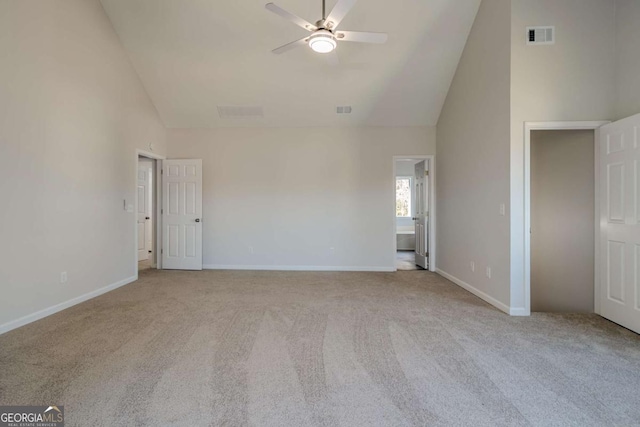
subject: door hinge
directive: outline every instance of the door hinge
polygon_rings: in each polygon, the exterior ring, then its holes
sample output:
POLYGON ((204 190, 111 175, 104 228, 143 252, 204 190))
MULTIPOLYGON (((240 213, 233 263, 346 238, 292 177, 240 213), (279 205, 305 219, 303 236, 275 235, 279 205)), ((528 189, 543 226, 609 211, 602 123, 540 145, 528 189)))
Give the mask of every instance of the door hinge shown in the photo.
POLYGON ((161 169, 161 175, 163 175, 164 171, 164 169, 161 169))
POLYGON ((429 171, 425 171, 425 176, 429 176, 429 171))
POLYGON ((161 249, 161 254, 163 254, 163 249, 161 249))
POLYGON ((163 209, 161 209, 161 214, 163 214, 163 209))

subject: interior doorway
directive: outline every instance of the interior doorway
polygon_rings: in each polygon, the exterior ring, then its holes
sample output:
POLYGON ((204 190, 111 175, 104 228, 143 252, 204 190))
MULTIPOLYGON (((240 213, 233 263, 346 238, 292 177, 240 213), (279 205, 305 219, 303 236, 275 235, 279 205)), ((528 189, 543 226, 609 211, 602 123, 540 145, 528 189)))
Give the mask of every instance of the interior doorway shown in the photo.
POLYGON ((155 250, 153 250, 155 241, 154 230, 155 219, 154 210, 155 203, 154 190, 156 184, 155 179, 155 160, 140 155, 138 159, 136 204, 137 206, 136 212, 138 243, 138 271, 142 271, 154 267, 155 250))
POLYGON ((136 188, 133 207, 135 226, 135 257, 136 271, 139 273, 146 270, 161 268, 160 246, 161 224, 160 210, 161 198, 161 166, 162 157, 153 153, 136 150, 136 188))
MULTIPOLYGON (((568 122, 524 122, 524 158, 522 163, 524 180, 523 194, 524 198, 524 209, 522 235, 524 242, 524 306, 520 315, 529 315, 532 310, 532 232, 540 232, 540 225, 536 226, 538 230, 532 230, 532 194, 531 190, 532 144, 535 132, 544 131, 586 131, 592 135, 592 143, 590 147, 594 154, 593 167, 593 180, 587 184, 592 186, 594 203, 588 211, 593 218, 594 241, 593 248, 594 260, 599 258, 599 248, 597 243, 600 238, 599 233, 599 217, 596 206, 600 204, 600 191, 597 184, 600 180, 600 166, 598 154, 598 128, 610 122, 602 121, 572 121, 568 122)), ((593 270, 593 279, 589 284, 593 289, 593 295, 598 295, 600 282, 598 274, 599 268, 597 263, 592 263, 588 269, 593 270)), ((541 245, 542 249, 547 248, 547 254, 551 254, 555 247, 555 243, 548 243, 545 245, 541 245)), ((593 311, 599 314, 599 299, 593 297, 593 311)), ((572 190, 564 193, 566 199, 572 190)), ((565 269, 562 274, 564 275, 571 269, 565 269)))
POLYGON ((395 156, 394 161, 394 208, 393 212, 394 230, 394 269, 403 271, 410 270, 435 270, 435 240, 434 231, 435 211, 434 182, 435 168, 433 156, 395 156))
POLYGON ((531 226, 530 230, 531 248, 531 312, 593 313, 595 306, 594 284, 595 244, 595 130, 537 130, 531 132, 530 145, 530 208, 531 226))

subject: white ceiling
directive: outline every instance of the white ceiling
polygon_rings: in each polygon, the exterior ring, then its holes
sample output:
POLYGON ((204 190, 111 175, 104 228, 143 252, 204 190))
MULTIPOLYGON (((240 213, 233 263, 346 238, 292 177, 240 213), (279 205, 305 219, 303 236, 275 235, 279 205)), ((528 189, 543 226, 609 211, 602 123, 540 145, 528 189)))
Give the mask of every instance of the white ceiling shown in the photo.
MULTIPOLYGON (((266 0, 101 0, 103 5, 162 119, 168 128, 196 128, 262 126, 423 126, 436 124, 451 81, 481 0, 360 0, 340 25, 341 30, 388 32, 389 40, 384 46, 342 42, 337 48, 340 64, 334 66, 323 56, 304 46, 280 55, 271 54, 272 49, 303 37, 308 33, 265 9, 266 0), (217 110, 218 106, 263 106, 264 118, 220 119, 217 110), (351 105, 354 111, 349 115, 336 115, 337 105, 351 105)), ((273 0, 276 4, 312 22, 321 18, 321 0, 273 0)), ((331 10, 336 0, 327 0, 327 9, 331 10)))

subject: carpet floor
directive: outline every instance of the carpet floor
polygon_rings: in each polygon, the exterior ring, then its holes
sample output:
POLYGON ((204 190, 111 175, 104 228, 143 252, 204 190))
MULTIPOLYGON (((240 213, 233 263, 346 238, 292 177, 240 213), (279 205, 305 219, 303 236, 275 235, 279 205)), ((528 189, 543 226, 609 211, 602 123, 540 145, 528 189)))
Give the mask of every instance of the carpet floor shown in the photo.
POLYGON ((509 317, 438 275, 423 271, 388 273, 331 273, 218 271, 186 272, 146 270, 136 282, 26 326, 0 336, 0 405, 65 405, 66 426, 202 425, 229 426, 465 426, 640 426, 640 336, 594 315, 535 314, 529 318, 509 317))

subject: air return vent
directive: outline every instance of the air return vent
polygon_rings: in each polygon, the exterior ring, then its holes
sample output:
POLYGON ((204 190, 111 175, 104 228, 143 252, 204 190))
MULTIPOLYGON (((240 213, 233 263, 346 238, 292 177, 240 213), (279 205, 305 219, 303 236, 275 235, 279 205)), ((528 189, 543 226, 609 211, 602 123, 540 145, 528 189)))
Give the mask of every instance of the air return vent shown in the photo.
POLYGON ((338 106, 337 109, 337 114, 350 114, 352 111, 352 107, 350 106, 338 106))
POLYGON ((527 45, 550 45, 555 43, 555 27, 551 26, 545 27, 527 27, 527 45))
POLYGON ((218 111, 220 118, 226 119, 233 118, 260 118, 264 116, 263 107, 255 106, 218 106, 218 111))

